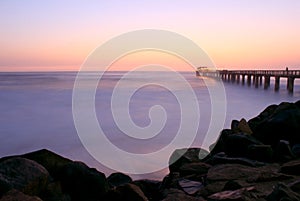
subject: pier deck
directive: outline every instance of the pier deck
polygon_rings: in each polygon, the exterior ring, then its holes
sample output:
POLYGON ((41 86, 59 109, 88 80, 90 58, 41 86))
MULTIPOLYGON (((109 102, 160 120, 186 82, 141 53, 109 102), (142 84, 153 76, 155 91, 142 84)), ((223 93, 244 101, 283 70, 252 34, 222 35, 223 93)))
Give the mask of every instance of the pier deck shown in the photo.
POLYGON ((280 82, 280 78, 287 78, 287 90, 291 93, 293 93, 294 87, 294 80, 296 79, 300 79, 300 70, 228 70, 212 71, 205 69, 198 69, 196 72, 197 76, 203 76, 216 77, 220 78, 225 81, 237 82, 238 83, 242 82, 243 86, 244 85, 246 81, 249 86, 253 83, 257 89, 259 85, 262 85, 264 79, 264 89, 268 89, 270 86, 270 78, 273 77, 275 78, 275 86, 274 90, 277 91, 279 90, 280 82))

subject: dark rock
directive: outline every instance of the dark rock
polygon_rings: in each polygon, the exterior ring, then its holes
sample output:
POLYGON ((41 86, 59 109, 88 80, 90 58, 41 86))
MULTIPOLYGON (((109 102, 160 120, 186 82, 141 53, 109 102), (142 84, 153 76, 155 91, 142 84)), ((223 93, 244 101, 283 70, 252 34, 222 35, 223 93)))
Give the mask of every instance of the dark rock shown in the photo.
POLYGON ((0 162, 10 158, 14 158, 17 157, 29 159, 34 161, 38 163, 47 169, 47 170, 54 179, 59 179, 60 172, 62 168, 63 167, 68 164, 72 162, 71 160, 63 157, 57 154, 46 149, 41 149, 43 150, 40 150, 21 155, 12 156, 6 157, 0 159, 0 162))
POLYGON ((261 145, 263 144, 250 135, 239 133, 241 134, 233 134, 228 136, 225 141, 225 152, 228 156, 233 157, 247 157, 248 155, 248 147, 251 145, 261 145))
POLYGON ((202 182, 187 180, 189 179, 180 179, 178 182, 179 185, 182 190, 186 193, 190 195, 193 195, 194 194, 202 188, 205 186, 201 183, 202 182))
POLYGON ((300 180, 295 180, 297 181, 293 181, 293 182, 288 184, 288 187, 295 192, 299 194, 300 192, 300 180))
POLYGON ((130 183, 123 185, 109 191, 102 200, 109 201, 148 201, 148 199, 147 198, 139 187, 133 184, 128 184, 130 183))
POLYGON ((258 173, 258 169, 253 167, 243 166, 245 165, 233 164, 224 164, 220 165, 216 165, 209 169, 207 176, 207 181, 209 182, 222 181, 232 181, 242 179, 247 180, 255 175, 259 174, 258 173))
POLYGON ((291 176, 280 173, 278 173, 278 169, 277 167, 272 165, 260 167, 250 167, 242 165, 234 164, 223 164, 221 165, 216 165, 209 169, 207 176, 207 181, 209 182, 222 181, 231 181, 242 180, 247 182, 248 183, 266 182, 269 181, 281 181, 287 179, 291 179, 292 177, 291 176))
POLYGON ((40 198, 41 198, 45 201, 71 201, 71 197, 67 194, 63 193, 62 190, 60 182, 52 182, 50 183, 49 183, 44 191, 40 194, 40 198))
POLYGON ((224 191, 216 193, 208 197, 210 199, 215 201, 220 200, 230 200, 243 201, 252 200, 256 200, 257 197, 252 195, 249 193, 248 192, 252 191, 256 188, 252 187, 248 187, 246 188, 242 188, 237 190, 231 191, 224 191))
POLYGON ((286 162, 291 160, 295 158, 294 154, 293 154, 291 149, 290 146, 289 142, 284 140, 280 140, 275 150, 274 156, 274 160, 278 162, 286 162))
POLYGON ((229 129, 225 129, 223 130, 222 130, 218 139, 216 142, 215 144, 214 142, 214 147, 210 147, 211 152, 210 152, 208 156, 204 159, 202 160, 205 161, 209 159, 209 158, 218 153, 226 151, 225 150, 225 142, 228 137, 229 136, 235 133, 231 130, 229 129))
POLYGON ((182 191, 177 189, 169 189, 165 192, 166 196, 162 201, 204 201, 206 200, 201 197, 195 197, 187 195, 182 191))
POLYGON ((218 153, 220 154, 216 154, 208 160, 207 159, 207 163, 212 164, 210 165, 225 164, 238 164, 250 166, 254 167, 263 166, 265 165, 265 163, 254 160, 249 159, 245 158, 237 157, 229 157, 224 153, 218 153))
POLYGON ((239 122, 238 120, 232 120, 231 123, 231 129, 235 134, 235 132, 239 132, 238 128, 239 122))
POLYGON ((279 201, 284 200, 295 201, 299 201, 300 199, 300 195, 293 191, 286 185, 282 183, 278 183, 275 187, 272 193, 267 197, 267 201, 279 201))
POLYGON ((111 187, 115 187, 126 184, 127 183, 131 183, 132 181, 131 177, 122 173, 112 173, 107 179, 108 183, 111 187))
POLYGON ((198 162, 200 162, 200 160, 209 154, 207 151, 200 148, 185 148, 183 149, 178 149, 173 152, 169 160, 169 168, 170 172, 177 172, 181 166, 187 163, 198 162))
POLYGON ((10 191, 5 194, 0 200, 1 201, 42 201, 39 197, 35 196, 30 196, 23 193, 17 190, 14 189, 10 191))
POLYGON ((261 114, 256 118, 249 121, 249 124, 252 125, 253 136, 265 144, 270 145, 275 149, 280 140, 284 140, 289 141, 292 146, 300 143, 300 108, 293 103, 282 103, 277 106, 273 106, 267 113, 263 115, 261 114))
POLYGON ((178 183, 179 179, 181 178, 179 172, 172 172, 170 173, 166 176, 165 176, 163 180, 160 188, 163 189, 175 188, 179 188, 178 183))
POLYGON ((4 176, 3 177, 1 173, 0 176, 0 198, 7 192, 13 188, 13 187, 10 183, 9 185, 9 181, 7 181, 7 180, 4 176))
POLYGON ((25 154, 20 156, 20 157, 29 159, 34 161, 40 164, 47 169, 50 174, 53 178, 57 179, 60 174, 61 169, 66 165, 72 162, 71 160, 63 157, 57 154, 46 149, 41 149, 43 150, 40 150, 25 154))
POLYGON ((300 158, 300 144, 295 144, 292 148, 292 152, 295 157, 300 158))
POLYGON ((239 132, 251 135, 252 133, 253 135, 253 133, 250 127, 247 122, 243 117, 238 124, 237 129, 238 129, 238 133, 239 132))
POLYGON ((265 122, 267 118, 271 116, 278 106, 278 105, 273 104, 275 105, 271 105, 264 109, 257 117, 253 118, 252 119, 248 121, 249 127, 250 125, 251 130, 255 132, 257 127, 261 124, 265 122))
POLYGON ((249 145, 248 148, 248 154, 247 154, 249 158, 255 160, 265 162, 271 162, 273 158, 273 150, 271 146, 269 145, 249 145))
MULTIPOLYGON (((17 158, 12 158, 5 160, 0 163, 0 179, 3 181, 0 183, 5 183, 10 185, 12 187, 29 195, 37 195, 44 190, 47 184, 49 176, 48 171, 44 167, 37 163, 33 161, 28 159, 21 158, 15 157, 17 158)), ((6 187, 9 188, 9 186, 6 187)))
POLYGON ((299 159, 297 160, 290 161, 282 165, 280 171, 282 173, 293 175, 300 175, 300 161, 299 159))
POLYGON ((162 189, 160 189, 162 182, 153 180, 138 180, 133 182, 133 184, 137 185, 142 190, 144 194, 148 199, 150 201, 152 201, 161 200, 162 196, 162 195, 160 191, 162 189))
POLYGON ((235 190, 241 189, 242 187, 238 182, 230 180, 231 181, 226 182, 224 187, 222 191, 235 190))
POLYGON ((79 162, 73 162, 68 164, 63 167, 60 173, 60 179, 62 187, 63 192, 68 193, 71 197, 72 201, 95 201, 101 199, 104 193, 106 193, 108 189, 108 184, 104 174, 97 171, 96 169, 90 168, 83 163, 79 162))
POLYGON ((206 163, 200 162, 195 162, 193 163, 187 163, 182 165, 179 169, 180 176, 184 176, 196 174, 198 175, 202 175, 207 173, 209 168, 212 166, 206 163))

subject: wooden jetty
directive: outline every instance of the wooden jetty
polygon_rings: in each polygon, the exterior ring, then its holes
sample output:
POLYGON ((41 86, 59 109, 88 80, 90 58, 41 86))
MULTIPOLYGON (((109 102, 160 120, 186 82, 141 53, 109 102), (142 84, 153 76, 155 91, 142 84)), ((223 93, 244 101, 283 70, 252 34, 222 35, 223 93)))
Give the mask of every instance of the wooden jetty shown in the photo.
POLYGON ((268 89, 270 86, 270 77, 274 77, 275 81, 275 85, 274 90, 277 91, 279 90, 280 82, 280 78, 287 78, 287 90, 291 93, 293 93, 294 87, 294 80, 296 79, 300 79, 300 70, 287 70, 289 69, 283 70, 216 70, 210 70, 206 68, 199 68, 196 72, 197 77, 198 76, 203 76, 214 77, 219 78, 225 81, 228 81, 245 84, 245 81, 249 86, 253 83, 257 89, 264 81, 264 89, 268 89))

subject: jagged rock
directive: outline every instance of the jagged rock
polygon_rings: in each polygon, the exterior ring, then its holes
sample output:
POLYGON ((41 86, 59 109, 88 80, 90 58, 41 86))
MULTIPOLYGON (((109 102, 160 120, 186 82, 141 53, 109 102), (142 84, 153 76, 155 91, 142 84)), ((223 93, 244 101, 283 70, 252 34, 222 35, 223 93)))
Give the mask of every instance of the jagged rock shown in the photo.
POLYGON ((269 145, 249 145, 248 147, 247 156, 251 159, 263 162, 271 162, 273 159, 273 150, 271 146, 269 145))
POLYGON ((242 165, 234 164, 224 164, 220 165, 217 165, 209 169, 207 176, 207 181, 209 182, 222 181, 230 181, 241 180, 245 181, 249 183, 253 183, 271 181, 281 181, 287 179, 291 179, 292 177, 288 175, 280 173, 278 173, 278 167, 272 165, 261 167, 250 167, 242 165))
POLYGON ((229 180, 229 181, 226 182, 222 191, 226 191, 231 190, 231 191, 241 189, 242 187, 238 182, 229 180))
POLYGON ((43 166, 43 167, 47 169, 47 170, 54 179, 59 179, 61 169, 66 165, 74 161, 71 160, 66 158, 65 158, 57 154, 46 149, 42 149, 40 150, 21 155, 11 156, 5 157, 0 159, 0 162, 10 158, 17 158, 15 157, 25 158, 36 162, 43 166))
POLYGON ((165 191, 166 197, 161 201, 205 201, 205 199, 201 197, 195 197, 187 195, 182 191, 177 189, 168 189, 166 193, 165 191))
POLYGON ((300 108, 296 104, 292 103, 280 103, 277 107, 273 106, 268 110, 267 114, 261 115, 261 114, 256 118, 249 121, 249 124, 252 125, 253 136, 265 144, 270 145, 275 148, 280 140, 284 140, 289 141, 292 146, 300 143, 300 108))
POLYGON ((294 175, 300 175, 300 161, 299 159, 297 160, 290 161, 282 165, 281 170, 280 168, 280 172, 287 174, 294 175))
POLYGON ((239 201, 248 200, 255 200, 256 197, 251 195, 247 192, 252 191, 256 188, 252 187, 246 187, 248 188, 243 188, 236 190, 230 191, 224 191, 216 193, 208 197, 208 198, 216 201, 219 200, 235 200, 239 201))
POLYGON ((1 173, 0 176, 0 198, 7 192, 13 188, 11 184, 7 180, 4 176, 3 177, 1 173))
POLYGON ((239 132, 247 134, 251 134, 249 135, 253 134, 252 130, 251 129, 247 122, 243 117, 238 124, 237 128, 239 132))
POLYGON ((133 182, 132 181, 131 177, 122 173, 112 173, 107 179, 108 182, 111 187, 115 187, 126 184, 127 183, 133 182))
POLYGON ((292 151, 293 155, 298 158, 300 158, 300 144, 295 144, 294 146, 293 144, 292 151))
POLYGON ((279 201, 283 200, 294 201, 299 201, 300 199, 300 195, 293 191, 286 185, 282 183, 278 183, 275 187, 272 193, 267 197, 267 201, 279 201))
POLYGON ((250 166, 255 167, 264 166, 265 164, 265 163, 254 160, 249 159, 245 158, 237 157, 229 157, 224 153, 219 153, 214 155, 208 160, 206 162, 212 165, 223 164, 238 164, 250 166))
POLYGON ((161 189, 178 188, 179 188, 178 183, 179 179, 181 178, 179 172, 170 172, 169 174, 165 176, 163 180, 161 185, 161 189))
POLYGON ((181 166, 187 163, 198 162, 200 162, 200 160, 209 154, 207 151, 200 148, 185 148, 183 149, 178 149, 173 152, 169 160, 169 168, 170 172, 177 172, 181 166))
POLYGON ((247 179, 252 177, 257 174, 258 169, 253 167, 243 166, 245 165, 233 164, 223 164, 219 165, 216 165, 209 169, 207 176, 207 180, 208 182, 223 181, 236 180, 240 179, 247 180, 247 179))
POLYGON ((295 180, 297 181, 293 181, 293 182, 288 184, 288 187, 295 192, 299 194, 300 192, 300 180, 295 180))
POLYGON ((63 193, 62 190, 60 182, 52 182, 50 183, 49 183, 44 191, 40 194, 40 198, 44 200, 45 201, 71 201, 71 197, 67 194, 63 193))
POLYGON ((209 148, 211 150, 209 154, 206 158, 203 159, 203 161, 209 160, 210 157, 218 153, 226 151, 225 150, 225 145, 226 139, 231 135, 235 133, 232 130, 228 129, 223 129, 220 134, 219 138, 217 140, 214 144, 214 146, 209 148))
POLYGON ((162 196, 160 190, 161 184, 162 182, 154 180, 150 180, 144 179, 146 180, 138 180, 133 182, 133 184, 137 185, 142 190, 144 194, 148 199, 150 201, 152 201, 161 200, 162 196))
POLYGON ((104 174, 95 170, 97 169, 90 168, 83 163, 79 162, 73 162, 68 164, 63 167, 60 173, 60 180, 62 187, 63 192, 68 193, 71 197, 72 201, 95 201, 100 199, 108 190, 108 183, 104 174))
POLYGON ((275 111, 278 106, 279 105, 272 104, 274 105, 271 105, 264 109, 258 116, 253 118, 248 121, 249 127, 250 125, 251 130, 255 132, 257 127, 264 122, 267 118, 271 116, 271 114, 275 111))
POLYGON ((30 196, 23 193, 17 190, 13 189, 11 190, 4 195, 0 200, 1 201, 42 201, 39 197, 35 196, 30 196))
POLYGON ((44 190, 47 184, 49 176, 48 171, 44 167, 37 163, 31 160, 17 157, 16 158, 12 158, 4 160, 0 164, 0 178, 2 181, 2 183, 8 183, 11 187, 23 192, 29 195, 37 195, 44 190))
POLYGON ((261 145, 263 144, 250 135, 240 133, 238 134, 233 134, 228 136, 225 141, 225 152, 228 156, 233 157, 247 157, 248 155, 248 147, 251 145, 261 145))
POLYGON ((128 184, 130 183, 123 185, 109 191, 102 200, 109 201, 148 201, 148 198, 147 198, 139 187, 133 184, 128 184))
POLYGON ((295 158, 294 154, 293 154, 291 149, 290 146, 289 142, 284 140, 280 140, 275 150, 274 157, 274 161, 281 162, 286 162, 291 160, 295 158))
POLYGON ((234 133, 239 132, 238 128, 239 122, 238 120, 232 120, 231 123, 231 129, 234 133))
POLYGON ((40 150, 29 153, 22 155, 20 155, 20 157, 29 159, 34 161, 40 164, 47 169, 51 176, 55 179, 59 179, 61 169, 66 165, 74 161, 71 160, 66 158, 65 158, 57 154, 46 149, 41 149, 43 150, 40 150))
POLYGON ((180 179, 178 182, 179 185, 183 191, 190 195, 193 195, 194 194, 202 188, 205 186, 201 183, 202 182, 187 180, 189 179, 180 179))
POLYGON ((179 169, 180 176, 193 175, 193 174, 202 175, 207 173, 209 168, 211 167, 211 165, 201 162, 193 162, 195 163, 191 163, 183 164, 179 169))

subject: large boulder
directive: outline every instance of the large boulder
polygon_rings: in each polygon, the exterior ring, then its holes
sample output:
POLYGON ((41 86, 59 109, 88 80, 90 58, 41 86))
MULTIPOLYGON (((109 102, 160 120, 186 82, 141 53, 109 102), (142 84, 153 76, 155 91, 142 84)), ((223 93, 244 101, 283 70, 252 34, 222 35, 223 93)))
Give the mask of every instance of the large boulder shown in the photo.
POLYGON ((266 200, 269 201, 288 201, 299 201, 300 199, 300 195, 292 190, 286 185, 282 183, 278 183, 274 188, 274 189, 270 195, 268 196, 266 200))
POLYGON ((148 199, 137 185, 131 184, 127 184, 119 186, 114 189, 112 189, 106 193, 105 197, 101 200, 108 201, 148 201, 148 199))
POLYGON ((160 191, 161 183, 162 182, 154 180, 150 180, 144 179, 146 180, 138 180, 133 182, 133 184, 137 185, 142 190, 144 194, 148 199, 150 201, 161 200, 161 198, 162 196, 160 191))
POLYGON ((178 149, 173 152, 169 160, 169 168, 170 172, 178 172, 181 166, 188 163, 197 162, 201 162, 201 158, 202 159, 210 153, 200 148, 185 148, 183 149, 178 149))
POLYGON ((71 197, 72 201, 95 201, 100 200, 103 195, 108 191, 108 183, 104 174, 95 170, 97 169, 90 168, 81 162, 73 162, 64 166, 60 172, 60 180, 62 187, 63 192, 68 193, 71 197))
POLYGON ((45 188, 47 184, 49 178, 49 174, 47 170, 42 166, 34 161, 27 159, 16 157, 17 158, 12 158, 5 160, 0 163, 0 175, 1 183, 5 183, 10 185, 13 188, 23 192, 29 195, 37 195, 41 193, 45 188))
POLYGON ((35 196, 30 196, 23 193, 17 190, 13 189, 11 190, 4 195, 0 200, 1 201, 42 201, 39 197, 35 196))
POLYGON ((265 109, 261 114, 254 118, 249 121, 249 125, 253 131, 253 136, 265 144, 270 145, 275 149, 280 140, 284 140, 288 141, 292 145, 300 143, 300 108, 297 103, 287 103, 283 102, 277 106, 273 105, 265 109))
POLYGON ((286 163, 284 163, 281 167, 280 172, 287 174, 294 175, 300 175, 300 161, 299 159, 297 160, 290 161, 286 163))
POLYGON ((167 189, 165 193, 166 195, 164 199, 161 201, 204 201, 206 200, 201 197, 194 197, 186 194, 182 191, 177 189, 167 189))
POLYGON ((225 147, 225 153, 230 157, 248 157, 248 147, 254 145, 262 145, 262 143, 250 135, 245 134, 241 133, 237 133, 239 134, 233 134, 228 136, 225 140, 224 149, 225 147))
POLYGON ((188 163, 184 164, 180 167, 178 171, 180 174, 180 176, 195 175, 205 175, 208 171, 211 166, 212 165, 206 164, 208 163, 198 162, 191 162, 193 163, 188 163))
POLYGON ((24 155, 20 155, 20 157, 29 159, 34 161, 40 164, 48 170, 51 176, 55 179, 57 179, 60 174, 61 169, 66 165, 72 162, 71 160, 61 156, 53 152, 46 149, 41 149, 43 150, 40 150, 25 154, 24 155))
POLYGON ((126 184, 126 183, 130 183, 132 182, 132 178, 129 176, 122 173, 116 172, 118 173, 112 173, 109 177, 108 175, 107 180, 109 184, 111 187, 115 187, 126 184))

